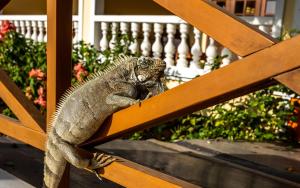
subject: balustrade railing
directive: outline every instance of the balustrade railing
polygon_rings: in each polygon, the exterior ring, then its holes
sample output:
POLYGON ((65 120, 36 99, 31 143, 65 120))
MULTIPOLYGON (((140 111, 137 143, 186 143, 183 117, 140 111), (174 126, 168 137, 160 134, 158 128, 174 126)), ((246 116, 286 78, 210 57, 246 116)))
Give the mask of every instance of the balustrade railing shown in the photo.
MULTIPOLYGON (((0 23, 1 25, 2 21, 7 20, 11 22, 15 25, 16 29, 16 31, 21 33, 27 38, 29 38, 35 41, 42 42, 47 42, 47 16, 45 15, 0 15, 0 23)), ((73 39, 74 43, 79 41, 78 30, 78 16, 73 16, 73 39)))
MULTIPOLYGON (((214 39, 207 36, 181 19, 175 16, 133 16, 131 15, 123 16, 99 15, 94 17, 95 26, 96 30, 95 35, 95 45, 102 51, 108 49, 112 49, 115 47, 116 39, 118 33, 128 35, 131 39, 131 43, 128 49, 133 53, 139 53, 144 56, 150 56, 164 59, 167 64, 167 75, 172 78, 178 77, 184 80, 193 78, 196 76, 206 74, 212 70, 218 58, 221 63, 221 67, 227 65, 238 57, 229 50, 217 43, 214 39)), ((247 22, 257 27, 264 32, 274 37, 278 37, 280 34, 280 28, 273 26, 273 17, 241 17, 247 22)))
MULTIPOLYGON (((221 67, 227 65, 238 57, 228 49, 222 46, 216 41, 176 16, 147 16, 119 15, 115 16, 109 15, 97 15, 92 19, 95 25, 94 42, 95 46, 101 51, 115 48, 118 34, 126 35, 131 39, 129 50, 134 54, 139 54, 146 56, 161 58, 165 60, 167 64, 167 69, 166 74, 171 78, 179 78, 183 80, 188 80, 196 76, 205 74, 211 71, 218 60, 221 62, 221 67)), ((0 15, 0 22, 4 20, 8 20, 14 23, 17 31, 25 35, 26 38, 30 38, 36 41, 43 42, 47 42, 47 25, 46 16, 14 15, 0 15)), ((264 32, 276 38, 280 35, 281 29, 276 26, 272 17, 240 17, 249 23, 257 27, 264 32)), ((74 43, 79 41, 82 37, 78 33, 79 25, 78 16, 73 16, 73 39, 74 43)))

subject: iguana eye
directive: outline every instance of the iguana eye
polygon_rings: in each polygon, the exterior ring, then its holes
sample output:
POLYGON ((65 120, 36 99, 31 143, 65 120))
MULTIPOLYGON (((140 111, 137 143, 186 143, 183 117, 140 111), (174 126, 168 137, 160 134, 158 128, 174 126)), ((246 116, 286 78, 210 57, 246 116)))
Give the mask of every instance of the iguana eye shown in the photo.
POLYGON ((148 67, 149 65, 149 59, 145 58, 146 57, 142 57, 138 59, 138 65, 139 67, 144 69, 148 67))

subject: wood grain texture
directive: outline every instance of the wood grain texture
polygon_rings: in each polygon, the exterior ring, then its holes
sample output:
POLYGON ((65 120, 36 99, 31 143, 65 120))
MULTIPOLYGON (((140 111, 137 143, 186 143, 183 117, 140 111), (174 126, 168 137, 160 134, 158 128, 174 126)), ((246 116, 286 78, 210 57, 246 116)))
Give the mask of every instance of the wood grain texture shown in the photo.
POLYGON ((56 108, 56 105, 59 101, 59 99, 67 89, 71 86, 72 66, 71 62, 72 42, 72 0, 47 0, 47 30, 48 28, 47 37, 47 101, 47 125, 50 119, 56 108))
POLYGON ((126 133, 130 133, 157 125, 172 119, 225 101, 248 93, 275 83, 271 78, 283 73, 300 67, 300 36, 280 43, 235 62, 225 67, 190 81, 143 102, 139 105, 135 105, 113 114, 100 129, 92 138, 81 146, 85 146, 97 144, 108 141, 114 138, 122 136, 126 133))
POLYGON ((263 49, 272 45, 276 43, 276 40, 237 17, 231 14, 225 10, 210 2, 206 0, 153 0, 157 3, 171 12, 180 17, 203 32, 210 36, 229 49, 240 56, 244 57, 255 52, 263 49))
POLYGON ((0 132, 15 139, 28 144, 32 146, 41 150, 45 150, 44 146, 46 138, 46 134, 31 129, 27 127, 23 126, 21 122, 3 115, 0 115, 0 132))
MULTIPOLYGON (((50 126, 49 123, 54 112, 55 112, 57 103, 58 103, 60 98, 63 94, 71 85, 72 65, 71 61, 72 45, 72 0, 47 0, 47 38, 47 104, 47 125, 50 126)), ((60 183, 59 187, 64 188, 69 187, 69 164, 67 166, 62 179, 60 183)))
POLYGON ((289 88, 295 92, 300 95, 300 69, 297 69, 292 71, 276 76, 275 79, 289 88))
POLYGON ((8 76, 4 71, 0 69, 0 97, 14 113, 22 123, 25 126, 36 131, 43 132, 45 132, 46 127, 45 124, 45 117, 38 110, 33 104, 33 103, 26 98, 24 94, 17 86, 8 76))

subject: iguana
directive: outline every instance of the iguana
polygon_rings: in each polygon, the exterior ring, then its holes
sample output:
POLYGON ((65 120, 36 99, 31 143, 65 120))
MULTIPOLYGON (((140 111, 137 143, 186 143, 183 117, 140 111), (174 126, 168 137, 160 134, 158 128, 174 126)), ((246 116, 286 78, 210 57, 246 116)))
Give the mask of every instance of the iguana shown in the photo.
POLYGON ((110 164, 114 159, 108 155, 100 153, 94 153, 92 157, 83 156, 77 146, 85 141, 93 135, 99 128, 106 118, 115 112, 121 109, 140 102, 141 100, 149 98, 152 95, 157 94, 163 91, 163 87, 160 80, 163 76, 164 70, 166 66, 164 62, 158 59, 141 57, 142 58, 123 56, 114 61, 108 71, 104 73, 97 73, 83 83, 73 86, 62 98, 52 119, 50 128, 47 139, 44 166, 44 187, 53 188, 58 187, 67 162, 78 168, 87 169, 92 171, 110 164))

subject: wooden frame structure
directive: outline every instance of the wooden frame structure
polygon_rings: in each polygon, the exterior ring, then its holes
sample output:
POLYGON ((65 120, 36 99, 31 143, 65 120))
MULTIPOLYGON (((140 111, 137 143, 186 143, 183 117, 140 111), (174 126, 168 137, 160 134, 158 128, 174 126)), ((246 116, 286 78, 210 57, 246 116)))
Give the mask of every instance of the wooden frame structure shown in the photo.
MULTIPOLYGON (((123 134, 150 127, 190 112, 204 108, 276 83, 276 79, 300 94, 299 82, 300 78, 300 36, 278 44, 277 41, 259 31, 243 21, 225 12, 213 4, 205 0, 153 0, 159 4, 206 33, 231 50, 244 58, 225 67, 193 80, 143 102, 141 105, 136 105, 120 111, 112 115, 92 138, 81 146, 86 147, 105 142, 123 135, 123 134), (128 118, 134 113, 136 118, 128 118), (196 87, 199 92, 195 91, 196 87)), ((48 22, 47 69, 48 78, 47 83, 47 123, 54 111, 59 98, 70 85, 71 71, 71 51, 72 39, 71 16, 72 0, 47 0, 48 22)), ((0 96, 3 100, 15 113, 19 120, 16 120, 0 115, 0 132, 43 150, 46 137, 46 120, 24 96, 21 92, 2 70, 0 70, 0 96)), ((102 176, 126 187, 196 187, 191 184, 124 160, 124 162, 115 162, 98 173, 102 176), (140 182, 136 182, 135 179, 144 179, 140 182)), ((68 169, 60 186, 68 187, 68 169)))

